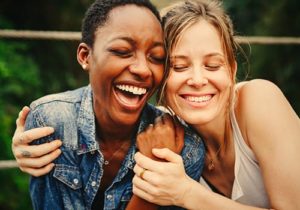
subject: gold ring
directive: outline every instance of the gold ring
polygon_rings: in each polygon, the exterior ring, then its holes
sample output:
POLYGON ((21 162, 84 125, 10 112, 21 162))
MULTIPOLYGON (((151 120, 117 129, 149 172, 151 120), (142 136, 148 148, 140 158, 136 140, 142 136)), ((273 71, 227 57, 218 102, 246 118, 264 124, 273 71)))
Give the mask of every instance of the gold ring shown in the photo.
POLYGON ((144 173, 148 170, 144 168, 143 168, 142 172, 141 170, 139 177, 140 175, 141 179, 145 179, 143 177, 144 173))

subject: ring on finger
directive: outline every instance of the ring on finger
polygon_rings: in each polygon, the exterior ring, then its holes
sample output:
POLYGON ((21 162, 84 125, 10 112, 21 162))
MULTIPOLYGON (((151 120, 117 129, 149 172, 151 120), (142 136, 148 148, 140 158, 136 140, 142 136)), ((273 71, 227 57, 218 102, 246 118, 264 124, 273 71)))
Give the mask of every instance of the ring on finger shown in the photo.
POLYGON ((144 173, 148 170, 144 168, 143 168, 139 175, 141 178, 141 179, 145 179, 143 177, 144 173))

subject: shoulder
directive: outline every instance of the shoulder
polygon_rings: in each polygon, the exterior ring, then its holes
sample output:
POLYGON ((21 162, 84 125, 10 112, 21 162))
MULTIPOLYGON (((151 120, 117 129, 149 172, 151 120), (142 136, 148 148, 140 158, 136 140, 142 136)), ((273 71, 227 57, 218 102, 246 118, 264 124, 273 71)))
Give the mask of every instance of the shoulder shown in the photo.
POLYGON ((271 139, 266 136, 275 130, 281 129, 284 123, 291 124, 298 121, 298 118, 296 114, 280 89, 273 83, 269 81, 260 79, 258 79, 245 82, 237 85, 236 93, 237 93, 235 112, 238 123, 246 142, 252 147, 254 142, 259 144, 263 143, 262 139, 271 139))
POLYGON ((282 96, 282 93, 278 86, 276 85, 272 82, 267 80, 259 79, 254 79, 256 80, 252 80, 244 82, 238 83, 237 86, 236 84, 238 93, 243 97, 243 95, 252 96, 254 97, 265 96, 265 94, 271 94, 270 97, 277 96, 282 96))
POLYGON ((236 102, 237 110, 243 113, 239 113, 247 116, 254 113, 266 112, 275 111, 279 111, 278 109, 284 108, 287 109, 291 108, 287 100, 280 89, 273 83, 269 81, 260 79, 250 81, 237 84, 236 88, 237 94, 237 98, 236 102))
POLYGON ((47 95, 40 98, 36 100, 31 103, 30 108, 33 110, 39 107, 39 106, 50 105, 54 105, 58 103, 76 103, 80 101, 83 92, 86 87, 83 87, 75 90, 67 91, 59 93, 47 95))
POLYGON ((48 95, 36 100, 31 103, 30 108, 31 110, 27 118, 26 123, 28 129, 36 127, 49 126, 55 127, 59 124, 74 121, 77 115, 76 114, 78 107, 77 105, 80 104, 85 88, 81 88, 75 90, 54 94, 48 95))

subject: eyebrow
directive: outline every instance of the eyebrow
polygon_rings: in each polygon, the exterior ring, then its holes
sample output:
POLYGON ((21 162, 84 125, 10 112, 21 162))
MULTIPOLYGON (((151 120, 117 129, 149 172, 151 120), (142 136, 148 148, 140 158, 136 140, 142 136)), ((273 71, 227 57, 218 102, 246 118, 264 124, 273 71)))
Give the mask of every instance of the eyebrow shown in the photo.
POLYGON ((189 56, 180 55, 176 55, 174 56, 170 56, 170 59, 185 59, 189 56))
MULTIPOLYGON (((110 41, 110 42, 118 40, 123 40, 129 43, 134 46, 136 46, 136 41, 133 39, 129 37, 119 36, 121 37, 116 37, 110 41)), ((164 47, 164 43, 162 42, 154 42, 153 47, 159 46, 164 47)))
POLYGON ((215 52, 217 53, 211 53, 204 56, 207 57, 211 57, 218 56, 224 58, 224 55, 221 53, 215 52))
MULTIPOLYGON (((216 52, 214 53, 210 53, 204 56, 205 57, 207 58, 216 56, 224 58, 224 55, 220 53, 216 52)), ((173 56, 170 56, 170 59, 185 59, 189 56, 181 55, 177 55, 173 56)))

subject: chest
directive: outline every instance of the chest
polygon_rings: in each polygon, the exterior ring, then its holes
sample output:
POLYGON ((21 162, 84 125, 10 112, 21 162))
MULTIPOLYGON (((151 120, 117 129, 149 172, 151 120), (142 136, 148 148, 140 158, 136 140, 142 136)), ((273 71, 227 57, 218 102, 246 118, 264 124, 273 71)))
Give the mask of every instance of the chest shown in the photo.
POLYGON ((107 150, 108 151, 103 150, 102 154, 103 154, 104 161, 102 166, 103 170, 103 174, 100 187, 105 191, 105 189, 111 185, 119 170, 126 156, 128 149, 127 147, 116 152, 115 150, 115 152, 107 150))
POLYGON ((205 160, 205 166, 203 171, 202 176, 210 187, 214 191, 225 196, 229 198, 231 197, 233 185, 235 178, 234 170, 235 164, 235 158, 236 157, 232 156, 224 159, 218 159, 218 160, 214 162, 214 166, 213 170, 210 170, 209 164, 209 160, 205 160))

